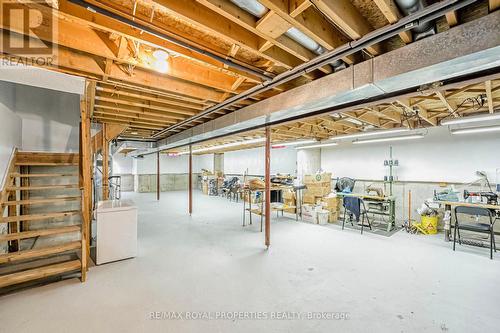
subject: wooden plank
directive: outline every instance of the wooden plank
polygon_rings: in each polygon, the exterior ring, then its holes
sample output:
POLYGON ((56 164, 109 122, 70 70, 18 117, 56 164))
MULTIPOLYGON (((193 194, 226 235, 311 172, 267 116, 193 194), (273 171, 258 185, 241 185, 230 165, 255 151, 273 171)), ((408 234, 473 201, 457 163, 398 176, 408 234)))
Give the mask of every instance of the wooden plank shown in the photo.
POLYGON ((310 1, 308 0, 289 0, 289 13, 291 17, 295 17, 303 12, 307 9, 312 5, 310 1))
MULTIPOLYGON (((326 15, 343 31, 351 38, 355 40, 359 39, 373 30, 367 20, 363 17, 349 0, 310 0, 314 5, 326 15)), ((380 45, 376 44, 368 47, 367 50, 373 55, 377 55, 382 53, 380 45)))
POLYGON ((18 166, 78 166, 78 162, 57 162, 53 163, 49 162, 16 162, 15 165, 18 166))
POLYGON ((19 191, 17 190, 24 191, 40 190, 63 189, 70 189, 79 188, 79 184, 65 184, 63 185, 48 185, 28 186, 14 186, 8 187, 9 190, 14 191, 19 191))
POLYGON ((21 260, 29 259, 51 255, 79 249, 81 248, 81 242, 79 241, 73 242, 44 248, 36 249, 19 251, 11 253, 0 255, 0 264, 10 263, 21 260))
POLYGON ((446 20, 450 28, 453 27, 458 24, 458 18, 457 13, 456 11, 452 11, 445 14, 446 20))
POLYGON ((500 8, 500 0, 489 0, 489 8, 490 12, 492 12, 499 8, 500 8))
POLYGON ((107 140, 109 124, 102 124, 103 138, 102 148, 101 152, 102 158, 102 200, 108 200, 109 198, 109 145, 109 141, 107 140))
POLYGON ((8 176, 15 178, 49 178, 70 177, 76 177, 79 175, 76 173, 43 173, 35 174, 37 173, 31 174, 12 173, 8 176))
POLYGON ((90 120, 92 96, 86 94, 80 101, 80 110, 81 116, 80 133, 81 149, 80 153, 82 157, 80 169, 82 186, 82 201, 81 205, 82 209, 82 223, 81 242, 82 246, 81 251, 81 259, 82 263, 81 272, 81 280, 83 283, 86 279, 88 267, 88 263, 90 260, 90 246, 92 203, 92 162, 93 164, 91 148, 91 127, 90 120))
MULTIPOLYGON (((374 2, 386 18, 389 23, 393 24, 400 20, 402 16, 399 11, 399 10, 393 0, 374 0, 374 2)), ((400 38, 407 44, 412 42, 412 33, 409 31, 404 31, 399 34, 400 38)))
POLYGON ((487 98, 488 107, 489 113, 494 113, 493 101, 492 94, 492 85, 491 80, 489 80, 485 82, 485 90, 487 98))
POLYGON ((0 223, 20 222, 23 221, 36 221, 59 218, 62 218, 70 216, 74 216, 80 214, 80 210, 75 210, 71 211, 67 211, 54 213, 47 213, 27 215, 21 215, 4 217, 0 218, 0 223))
POLYGON ((56 264, 38 268, 10 274, 2 276, 0 276, 0 288, 21 283, 25 282, 44 278, 56 275, 78 270, 81 268, 81 264, 79 260, 73 260, 64 263, 56 264))
POLYGON ((26 231, 16 233, 6 234, 0 234, 0 241, 5 241, 25 239, 37 237, 49 236, 68 233, 77 232, 81 231, 81 228, 78 224, 69 226, 54 228, 36 230, 26 231))
POLYGON ((14 205, 30 205, 49 204, 53 204, 70 201, 74 201, 81 200, 81 196, 66 196, 62 197, 57 197, 41 199, 16 200, 11 200, 4 202, 4 205, 9 206, 14 205))

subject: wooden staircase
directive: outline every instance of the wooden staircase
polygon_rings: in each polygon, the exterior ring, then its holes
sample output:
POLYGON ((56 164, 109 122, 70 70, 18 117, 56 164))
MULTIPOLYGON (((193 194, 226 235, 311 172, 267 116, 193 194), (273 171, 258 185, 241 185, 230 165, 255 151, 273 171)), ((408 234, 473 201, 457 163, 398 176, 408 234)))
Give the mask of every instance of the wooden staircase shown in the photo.
POLYGON ((65 277, 78 275, 85 279, 87 267, 87 249, 83 228, 81 188, 79 184, 79 154, 61 153, 22 152, 16 151, 10 164, 4 187, 1 193, 0 201, 2 212, 0 219, 0 227, 7 226, 0 230, 0 249, 7 247, 7 251, 0 252, 0 294, 24 286, 58 280, 65 277))

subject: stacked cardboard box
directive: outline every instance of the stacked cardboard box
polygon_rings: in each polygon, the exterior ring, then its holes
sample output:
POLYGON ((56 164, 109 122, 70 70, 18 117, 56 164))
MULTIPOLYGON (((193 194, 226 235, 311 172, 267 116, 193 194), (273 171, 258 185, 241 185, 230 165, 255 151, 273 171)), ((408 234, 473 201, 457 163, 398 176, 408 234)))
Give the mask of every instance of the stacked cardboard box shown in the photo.
POLYGON ((323 198, 321 204, 322 202, 323 209, 328 210, 329 212, 329 223, 335 223, 337 222, 340 210, 341 203, 341 199, 338 197, 329 197, 329 196, 323 198))
POLYGON ((324 196, 328 195, 331 191, 331 181, 332 173, 322 173, 320 174, 305 175, 303 181, 307 188, 304 193, 304 203, 309 204, 317 204, 324 196))

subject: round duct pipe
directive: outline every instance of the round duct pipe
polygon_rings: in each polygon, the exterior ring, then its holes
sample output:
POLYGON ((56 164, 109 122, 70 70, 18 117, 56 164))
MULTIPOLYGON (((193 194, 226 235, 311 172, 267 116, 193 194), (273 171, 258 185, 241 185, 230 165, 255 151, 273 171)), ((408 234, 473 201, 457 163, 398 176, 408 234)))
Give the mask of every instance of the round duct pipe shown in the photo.
MULTIPOLYGON (((427 6, 426 0, 395 0, 396 4, 404 15, 405 16, 415 13, 421 10, 427 6)), ((415 35, 415 40, 418 40, 427 36, 435 34, 435 27, 434 22, 425 22, 427 23, 420 24, 411 30, 415 35)))

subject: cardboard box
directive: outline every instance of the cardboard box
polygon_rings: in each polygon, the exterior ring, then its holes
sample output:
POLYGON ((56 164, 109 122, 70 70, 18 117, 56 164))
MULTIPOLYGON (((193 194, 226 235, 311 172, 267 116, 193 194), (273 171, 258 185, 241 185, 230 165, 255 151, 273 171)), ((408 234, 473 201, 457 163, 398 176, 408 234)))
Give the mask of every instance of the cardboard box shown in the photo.
POLYGON ((282 195, 284 200, 294 200, 296 199, 295 194, 295 192, 291 190, 284 190, 282 195))
POLYGON ((337 211, 330 211, 329 214, 329 218, 328 222, 331 223, 337 223, 338 221, 339 216, 339 212, 337 211))
POLYGON ((315 174, 305 175, 304 176, 303 182, 306 184, 315 183, 331 183, 332 175, 332 173, 323 173, 319 174, 315 174))
POLYGON ((324 197, 322 200, 322 205, 329 210, 336 210, 340 208, 340 203, 341 201, 339 197, 324 197))
POLYGON ((305 204, 315 204, 316 202, 316 197, 313 195, 309 195, 311 194, 304 193, 303 198, 304 205, 305 204))
POLYGON ((202 190, 203 194, 208 195, 208 182, 204 181, 202 185, 202 190))
POLYGON ((310 187, 307 185, 306 184, 307 188, 305 191, 305 195, 311 195, 317 197, 322 197, 331 193, 331 186, 317 187, 310 187))

